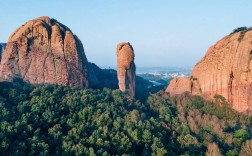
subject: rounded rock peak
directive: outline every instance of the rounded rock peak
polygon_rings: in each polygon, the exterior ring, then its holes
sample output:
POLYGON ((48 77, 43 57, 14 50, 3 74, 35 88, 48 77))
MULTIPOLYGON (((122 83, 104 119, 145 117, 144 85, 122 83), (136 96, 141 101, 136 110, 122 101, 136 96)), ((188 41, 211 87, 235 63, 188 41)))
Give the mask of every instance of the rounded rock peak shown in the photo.
POLYGON ((130 49, 134 54, 134 50, 132 46, 129 42, 122 42, 118 44, 117 45, 117 52, 118 52, 125 46, 129 48, 130 48, 130 49))
POLYGON ((41 20, 47 22, 45 23, 49 23, 51 20, 51 18, 47 16, 42 16, 35 19, 36 20, 41 20))
POLYGON ((45 33, 47 33, 46 37, 47 36, 49 36, 51 32, 53 26, 57 25, 63 34, 67 31, 71 31, 68 27, 59 22, 53 18, 51 18, 47 16, 42 16, 37 18, 36 18, 29 21, 24 24, 14 31, 10 37, 9 36, 8 42, 13 42, 18 41, 23 38, 30 38, 35 36, 33 35, 39 35, 45 33), (34 33, 35 32, 37 33, 34 33))
POLYGON ((134 60, 134 56, 135 57, 133 48, 129 42, 128 43, 124 42, 117 44, 117 48, 116 52, 117 54, 117 58, 118 62, 117 60, 118 67, 122 68, 129 69, 132 62, 133 64, 134 60))
POLYGON ((88 86, 88 75, 87 60, 82 43, 77 36, 73 34, 69 28, 52 18, 46 16, 42 16, 27 22, 14 31, 14 32, 10 37, 2 57, 0 68, 0 77, 8 81, 11 81, 15 78, 20 78, 32 84, 54 84, 76 86, 83 88, 88 86))
POLYGON ((32 22, 30 23, 37 21, 35 22, 39 21, 43 21, 45 23, 50 24, 51 23, 51 19, 53 19, 47 16, 41 16, 39 17, 38 17, 29 21, 24 24, 26 24, 30 22, 32 22))

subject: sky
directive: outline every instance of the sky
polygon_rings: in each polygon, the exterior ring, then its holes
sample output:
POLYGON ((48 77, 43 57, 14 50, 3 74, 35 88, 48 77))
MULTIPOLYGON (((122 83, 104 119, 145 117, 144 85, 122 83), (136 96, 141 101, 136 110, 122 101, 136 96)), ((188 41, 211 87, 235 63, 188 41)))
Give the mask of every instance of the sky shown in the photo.
POLYGON ((70 0, 0 0, 0 42, 5 43, 14 30, 29 20, 42 16, 48 16, 57 20, 70 28, 82 41, 88 61, 95 63, 101 67, 116 67, 116 45, 121 42, 130 42, 134 48, 135 56, 135 63, 137 67, 169 67, 192 68, 204 55, 209 47, 213 45, 223 37, 229 34, 233 29, 243 26, 252 26, 252 0, 184 0, 70 0))

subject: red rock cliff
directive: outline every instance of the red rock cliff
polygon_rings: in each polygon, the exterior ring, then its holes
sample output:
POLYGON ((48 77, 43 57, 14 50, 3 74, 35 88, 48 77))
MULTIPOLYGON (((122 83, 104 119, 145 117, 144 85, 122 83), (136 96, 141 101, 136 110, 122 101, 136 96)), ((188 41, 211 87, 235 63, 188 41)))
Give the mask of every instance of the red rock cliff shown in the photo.
POLYGON ((136 70, 134 62, 134 51, 132 47, 129 43, 124 43, 124 42, 117 45, 117 75, 119 83, 119 89, 124 92, 128 89, 130 93, 133 97, 135 94, 135 70, 136 70))
POLYGON ((49 17, 40 17, 26 23, 17 29, 9 38, 5 51, 3 53, 0 68, 0 76, 2 79, 11 80, 15 77, 21 78, 26 81, 32 84, 55 84, 75 86, 84 87, 88 87, 87 72, 87 61, 81 41, 72 33, 70 29, 65 26, 54 19, 50 19, 49 17))
MULTIPOLYGON (((242 112, 248 111, 252 109, 252 30, 243 30, 243 31, 232 34, 225 37, 216 43, 214 46, 210 47, 206 54, 195 66, 189 79, 191 83, 191 87, 190 92, 193 94, 199 94, 212 99, 214 95, 219 94, 226 98, 227 101, 232 104, 232 107, 236 110, 242 112)), ((166 91, 172 94, 176 94, 177 91, 182 92, 179 83, 175 88, 173 82, 168 87, 166 91)))

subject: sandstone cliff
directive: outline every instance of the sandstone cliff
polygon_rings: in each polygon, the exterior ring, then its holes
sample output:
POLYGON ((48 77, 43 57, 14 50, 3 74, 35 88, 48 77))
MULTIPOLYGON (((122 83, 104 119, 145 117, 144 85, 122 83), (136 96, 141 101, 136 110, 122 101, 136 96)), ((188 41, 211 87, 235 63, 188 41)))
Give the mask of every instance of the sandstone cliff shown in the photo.
POLYGON ((209 98, 213 98, 217 94, 221 95, 226 98, 227 101, 232 104, 232 107, 236 110, 242 112, 247 112, 252 110, 252 30, 248 29, 242 31, 231 34, 218 41, 214 46, 210 47, 206 54, 195 66, 193 70, 190 78, 185 78, 180 81, 174 79, 168 87, 166 91, 172 94, 179 94, 185 91, 189 91, 193 94, 197 94, 209 98))
POLYGON ((48 17, 40 17, 26 23, 17 29, 10 37, 5 50, 2 55, 2 59, 0 67, 0 78, 11 81, 14 78, 20 78, 32 84, 55 84, 75 86, 84 87, 88 87, 87 72, 87 61, 81 41, 73 34, 69 28, 55 20, 48 17))
POLYGON ((117 54, 117 75, 119 83, 119 88, 122 92, 126 92, 124 91, 129 90, 130 93, 133 97, 135 94, 135 70, 136 70, 134 62, 134 51, 130 43, 126 43, 124 42, 119 44, 118 43, 116 52, 117 54))

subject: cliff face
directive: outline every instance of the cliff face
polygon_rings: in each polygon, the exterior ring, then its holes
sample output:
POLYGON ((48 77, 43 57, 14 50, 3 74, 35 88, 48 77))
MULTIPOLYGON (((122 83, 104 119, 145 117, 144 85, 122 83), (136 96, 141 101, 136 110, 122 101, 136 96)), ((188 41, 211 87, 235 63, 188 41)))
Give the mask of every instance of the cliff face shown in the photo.
MULTIPOLYGON (((191 78, 187 78, 186 82, 190 80, 191 85, 190 92, 193 94, 198 94, 204 96, 208 98, 213 98, 215 94, 219 94, 226 98, 227 101, 232 104, 233 108, 238 111, 243 112, 252 110, 252 45, 252 30, 245 30, 227 36, 217 42, 214 46, 210 47, 206 54, 195 66, 191 74, 191 78)), ((168 86, 166 91, 172 94, 177 94, 173 91, 178 91, 179 87, 179 84, 174 90, 171 90, 173 84, 168 86)), ((180 93, 184 91, 182 90, 180 93)))
POLYGON ((119 89, 124 92, 128 89, 132 96, 136 95, 135 94, 135 70, 136 70, 134 62, 134 51, 131 45, 128 43, 126 43, 124 42, 117 45, 117 75, 119 83, 119 89))
POLYGON ((69 28, 55 20, 48 17, 40 17, 26 23, 17 29, 10 37, 5 50, 2 55, 2 59, 0 67, 0 78, 11 81, 14 78, 20 78, 32 84, 55 84, 75 86, 84 87, 88 87, 87 72, 87 61, 81 41, 73 34, 69 28))
POLYGON ((6 44, 4 43, 0 43, 0 61, 1 63, 2 53, 4 50, 6 46, 6 44))

